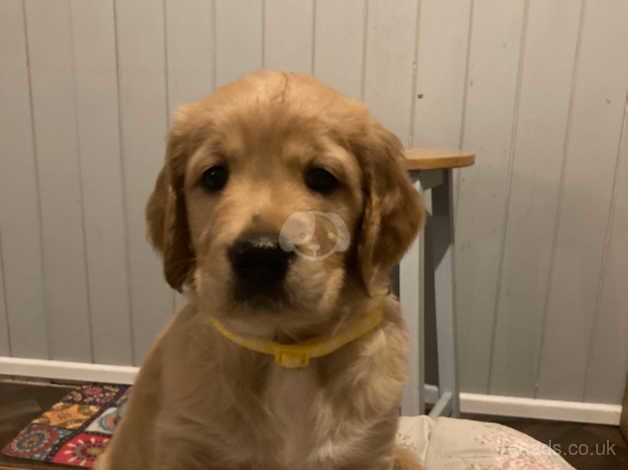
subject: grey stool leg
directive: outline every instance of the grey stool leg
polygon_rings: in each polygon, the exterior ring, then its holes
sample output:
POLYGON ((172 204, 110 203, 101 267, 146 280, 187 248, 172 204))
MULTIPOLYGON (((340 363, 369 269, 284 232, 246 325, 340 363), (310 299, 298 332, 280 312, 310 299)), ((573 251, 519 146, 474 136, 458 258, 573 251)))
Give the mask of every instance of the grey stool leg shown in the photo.
MULTIPOLYGON (((424 341, 424 302, 423 298, 424 262, 424 239, 423 234, 419 234, 401 261, 399 268, 399 285, 401 309, 409 332, 410 349, 408 359, 408 376, 403 396, 401 409, 402 415, 409 416, 424 414, 424 353, 423 349, 424 341)), ((418 172, 411 173, 415 186, 420 193, 422 189, 418 177, 418 172)))
POLYGON ((431 253, 434 270, 435 304, 438 356, 439 384, 440 399, 434 407, 430 415, 444 415, 459 416, 459 396, 456 365, 456 326, 454 288, 454 241, 453 190, 452 171, 446 169, 443 184, 432 189, 432 216, 430 221, 431 247, 431 253))

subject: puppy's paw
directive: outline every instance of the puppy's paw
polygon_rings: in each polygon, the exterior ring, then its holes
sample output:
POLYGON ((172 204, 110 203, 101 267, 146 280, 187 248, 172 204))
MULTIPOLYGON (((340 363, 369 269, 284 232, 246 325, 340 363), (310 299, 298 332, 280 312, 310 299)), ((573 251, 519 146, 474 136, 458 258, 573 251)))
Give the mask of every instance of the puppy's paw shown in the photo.
POLYGON ((408 449, 400 446, 396 446, 393 448, 394 466, 394 470, 425 470, 423 465, 419 461, 415 453, 408 449))
POLYGON ((109 454, 106 450, 104 453, 97 457, 97 458, 94 465, 93 470, 110 470, 110 467, 108 455, 109 454))

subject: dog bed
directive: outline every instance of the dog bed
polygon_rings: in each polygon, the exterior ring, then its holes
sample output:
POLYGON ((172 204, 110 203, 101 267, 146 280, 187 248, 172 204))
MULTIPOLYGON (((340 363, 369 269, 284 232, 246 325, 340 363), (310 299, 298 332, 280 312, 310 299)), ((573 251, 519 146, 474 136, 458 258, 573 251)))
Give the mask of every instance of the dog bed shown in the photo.
MULTIPOLYGON (((551 470, 573 469, 566 462, 546 446, 521 433, 501 425, 459 419, 419 417, 402 417, 398 434, 398 443, 414 451, 425 464, 427 470, 551 470)), ((33 421, 2 449, 2 453, 9 457, 90 468, 108 443, 116 425, 124 411, 130 390, 127 386, 92 384, 71 391, 56 404, 33 421)))
POLYGON ((565 470, 573 468, 549 447, 520 432, 499 424, 451 418, 432 418, 427 416, 401 417, 397 439, 399 444, 414 451, 424 463, 426 470, 565 470))

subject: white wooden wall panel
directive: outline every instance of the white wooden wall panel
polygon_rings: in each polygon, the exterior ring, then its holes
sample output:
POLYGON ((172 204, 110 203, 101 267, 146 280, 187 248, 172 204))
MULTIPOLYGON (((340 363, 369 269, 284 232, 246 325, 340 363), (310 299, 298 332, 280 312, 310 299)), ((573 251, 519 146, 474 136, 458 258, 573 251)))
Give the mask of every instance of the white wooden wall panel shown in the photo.
POLYGON ((365 46, 365 30, 366 0, 347 0, 340 2, 336 0, 316 0, 316 12, 314 54, 314 75, 321 80, 347 96, 358 99, 363 96, 363 73, 365 46))
POLYGON ((86 265, 85 240, 83 217, 83 201, 78 140, 71 11, 69 1, 45 2, 27 0, 26 5, 27 34, 32 92, 35 144, 41 207, 44 262, 45 296, 50 340, 50 355, 51 359, 86 361, 93 359, 86 265))
POLYGON ((380 2, 376 0, 369 0, 368 4, 364 99, 374 116, 378 119, 401 140, 405 146, 409 143, 411 124, 411 117, 413 108, 416 31, 418 8, 418 0, 401 0, 393 2, 380 2), (398 47, 402 43, 406 47, 398 47))
POLYGON ((421 0, 420 7, 417 58, 417 82, 414 95, 416 100, 413 133, 413 145, 425 147, 444 147, 457 148, 460 144, 464 106, 465 81, 468 53, 468 43, 471 8, 471 0, 458 0, 447 2, 436 0, 421 0))
POLYGON ((490 339, 486 333, 494 331, 495 301, 499 260, 502 245, 515 114, 521 42, 524 25, 524 4, 518 0, 474 2, 468 84, 463 147, 473 149, 478 155, 478 165, 461 172, 457 213, 457 251, 456 255, 457 285, 457 306, 459 313, 458 333, 460 364, 460 379, 466 390, 477 392, 487 392, 490 361, 490 339))
POLYGON ((144 354, 159 330, 173 310, 173 295, 164 282, 161 263, 146 241, 144 211, 145 206, 164 158, 167 123, 167 107, 164 11, 151 0, 128 2, 120 1, 116 3, 118 51, 118 63, 123 170, 125 189, 130 276, 132 329, 135 351, 134 362, 140 363, 144 354))
POLYGON ((49 354, 43 279, 39 194, 32 122, 30 88, 23 0, 9 0, 0 2, 0 131, 0 221, 6 314, 11 337, 11 354, 21 357, 48 358, 49 354))
POLYGON ((489 391, 494 394, 533 396, 535 391, 544 318, 543 314, 548 285, 553 236, 555 232, 562 165, 565 157, 564 147, 567 134, 569 109, 580 20, 580 4, 571 0, 563 0, 551 2, 531 0, 528 16, 528 25, 522 61, 520 100, 514 144, 513 164, 510 179, 510 192, 501 265, 497 278, 498 288, 496 319, 489 391), (528 246, 536 249, 521 249, 528 246))
POLYGON ((585 401, 605 403, 620 403, 622 399, 622 388, 625 382, 628 369, 628 284, 628 258, 627 254, 628 240, 628 95, 627 93, 624 114, 624 124, 614 180, 614 190, 611 214, 611 225, 607 242, 607 250, 602 273, 600 297, 597 309, 586 378, 585 401))
MULTIPOLYGON (((470 26, 473 2, 469 0, 458 0, 447 2, 436 0, 421 0, 420 5, 418 32, 416 86, 414 92, 415 105, 414 118, 411 140, 413 146, 459 148, 463 137, 463 123, 466 109, 466 82, 470 49, 469 42, 470 26)), ((458 200, 459 173, 454 180, 454 200, 458 200)), ((458 208, 454 205, 454 217, 458 208)))
POLYGON ((71 0, 72 29, 74 53, 76 108, 84 213, 84 227, 86 240, 89 305, 91 316, 94 362, 112 364, 128 364, 133 361, 130 322, 130 295, 127 267, 126 235, 119 130, 116 45, 113 2, 105 0, 97 2, 86 2, 82 0, 71 0))
MULTIPOLYGON (((166 44, 169 123, 171 123, 178 108, 183 104, 193 102, 203 98, 209 94, 215 88, 215 2, 211 0, 166 0, 165 6, 166 22, 166 44)), ((175 306, 179 308, 185 305, 185 297, 175 293, 175 306)))
POLYGON ((263 49, 263 0, 216 0, 216 86, 219 86, 262 67, 263 49))
POLYGON ((312 74, 313 57, 312 52, 314 32, 314 8, 315 0, 303 0, 299 1, 287 0, 265 0, 263 32, 264 30, 264 49, 263 66, 267 68, 285 71, 312 74))
POLYGON ((628 3, 609 0, 484 0, 403 0, 392 2, 369 0, 167 0, 161 1, 3 0, 0 7, 0 355, 138 364, 159 329, 183 299, 174 295, 163 279, 161 263, 145 241, 144 207, 163 159, 167 127, 179 105, 203 97, 215 87, 263 66, 311 73, 347 95, 365 100, 375 115, 405 143, 424 146, 462 146, 478 153, 477 166, 457 172, 457 298, 462 391, 509 394, 542 397, 618 403, 628 363, 628 268, 625 255, 628 238, 628 147, 624 119, 628 72, 624 46, 628 41, 628 3))
MULTIPOLYGON (((180 105, 200 100, 210 94, 214 88, 216 79, 215 72, 215 20, 214 16, 215 4, 213 0, 166 0, 165 6, 166 22, 166 54, 168 65, 168 110, 169 120, 171 124, 180 105)), ((175 306, 179 308, 186 304, 184 295, 175 294, 175 306)))
POLYGON ((214 2, 210 0, 166 0, 166 28, 168 81, 168 97, 170 120, 180 105, 196 101, 205 97, 212 91, 215 85, 215 55, 214 2))
POLYGON ((581 400, 584 396, 587 362, 590 352, 595 313, 598 300, 604 243, 608 229, 613 177, 616 165, 618 143, 621 131, 628 77, 628 64, 625 46, 628 42, 628 3, 605 0, 586 4, 577 69, 572 116, 561 196, 561 202, 550 283, 551 288, 547 306, 544 340, 539 378, 538 397, 581 400))

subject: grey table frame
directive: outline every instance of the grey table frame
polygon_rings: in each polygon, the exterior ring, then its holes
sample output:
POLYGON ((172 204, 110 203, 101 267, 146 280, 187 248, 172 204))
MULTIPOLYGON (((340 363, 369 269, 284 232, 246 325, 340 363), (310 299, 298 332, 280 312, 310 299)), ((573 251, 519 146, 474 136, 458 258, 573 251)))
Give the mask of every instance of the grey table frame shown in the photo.
POLYGON ((459 416, 459 395, 456 362, 456 329, 454 271, 454 222, 453 169, 436 169, 434 170, 411 170, 410 175, 415 186, 422 195, 428 212, 427 222, 423 232, 417 237, 400 263, 399 276, 400 304, 410 333, 410 349, 408 378, 402 401, 402 414, 407 416, 423 414, 425 409, 425 386, 424 381, 425 359, 424 344, 425 332, 424 328, 425 302, 425 276, 433 276, 434 295, 437 337, 439 382, 438 386, 439 398, 430 411, 430 416, 459 416), (425 234, 427 230, 430 236, 429 253, 425 250, 425 234), (432 258, 427 263, 427 257, 432 258))

